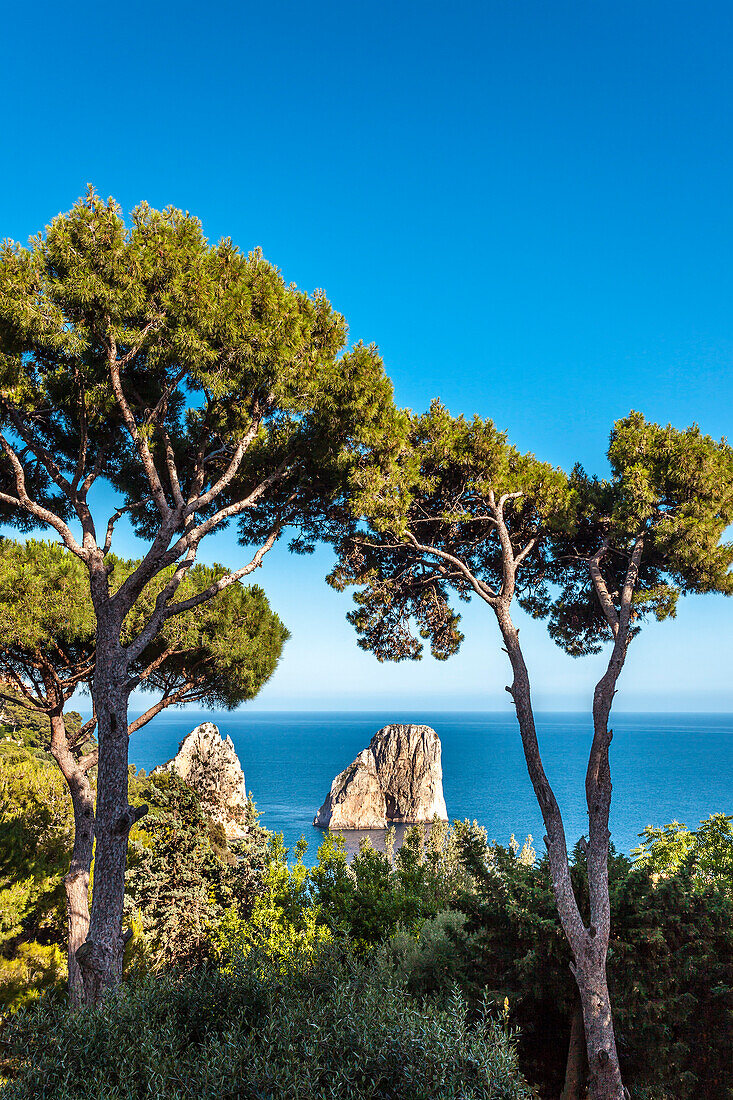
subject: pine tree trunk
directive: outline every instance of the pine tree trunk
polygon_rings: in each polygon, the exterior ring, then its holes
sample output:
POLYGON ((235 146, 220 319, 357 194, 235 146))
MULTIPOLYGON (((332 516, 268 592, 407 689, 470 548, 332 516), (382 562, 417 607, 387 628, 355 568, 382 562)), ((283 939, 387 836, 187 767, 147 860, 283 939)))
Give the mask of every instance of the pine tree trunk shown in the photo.
POLYGON ((606 950, 595 955, 591 952, 582 965, 576 968, 576 976, 582 1004, 589 1073, 589 1095, 595 1100, 624 1100, 624 1091, 616 1047, 609 994, 607 985, 605 960, 606 950))
MULTIPOLYGON (((560 810, 543 767, 535 726, 529 677, 519 642, 518 633, 510 617, 507 603, 498 602, 494 608, 514 674, 510 692, 515 705, 528 771, 545 824, 551 884, 561 925, 574 957, 573 969, 582 1005, 586 1047, 588 1056, 590 1093, 593 1100, 623 1100, 624 1094, 616 1048, 605 969, 610 923, 607 868, 608 834, 607 825, 610 800, 610 780, 607 751, 605 771, 601 766, 599 788, 586 783, 590 818, 589 872, 592 920, 588 929, 584 926, 572 887, 565 834, 560 810)), ((590 761, 597 746, 595 739, 590 761)))
POLYGON ((134 822, 143 814, 128 805, 128 675, 125 651, 116 640, 108 641, 98 616, 97 653, 93 689, 98 726, 97 731, 99 746, 97 788, 95 868, 90 922, 86 940, 76 952, 76 957, 82 967, 87 1001, 95 1005, 121 982, 124 947, 127 939, 122 928, 125 874, 129 833, 134 822))
POLYGON ((69 783, 73 802, 75 825, 75 836, 70 869, 64 879, 67 900, 69 1001, 72 1007, 81 1007, 86 1001, 83 973, 76 956, 76 952, 86 939, 90 922, 89 899, 89 884, 94 842, 94 816, 93 793, 87 776, 82 773, 80 777, 69 783))
POLYGON ((52 735, 51 750, 67 783, 72 799, 75 829, 71 863, 64 880, 67 902, 69 1003, 75 1008, 81 1007, 86 1001, 83 972, 76 958, 76 951, 86 939, 90 920, 88 891, 94 844, 94 796, 89 777, 69 750, 64 720, 61 715, 51 715, 52 735))

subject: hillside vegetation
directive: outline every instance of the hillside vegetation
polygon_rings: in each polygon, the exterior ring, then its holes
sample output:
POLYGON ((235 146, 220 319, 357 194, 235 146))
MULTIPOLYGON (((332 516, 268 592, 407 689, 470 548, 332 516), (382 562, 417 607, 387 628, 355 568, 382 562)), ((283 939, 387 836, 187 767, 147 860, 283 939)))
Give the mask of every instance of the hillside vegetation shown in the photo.
MULTIPOLYGON (((248 839, 233 851, 220 828, 204 818, 197 795, 172 775, 131 774, 133 800, 146 800, 152 811, 133 832, 125 904, 135 932, 127 949, 123 990, 98 1009, 69 1014, 64 1000, 64 918, 61 876, 68 861, 71 813, 62 778, 40 751, 7 740, 0 743, 0 991, 7 1016, 0 1037, 5 1085, 2 1098, 149 1098, 310 1097, 501 1098, 559 1095, 563 1084, 576 996, 548 879, 546 857, 538 859, 532 844, 490 845, 483 829, 468 822, 412 829, 396 854, 364 845, 349 866, 341 840, 327 834, 313 868, 303 865, 304 841, 291 853, 260 825, 250 805, 248 839)), ((730 1095, 728 1041, 733 1018, 732 820, 719 813, 693 832, 678 824, 646 831, 633 859, 612 855, 611 878, 614 930, 610 968, 625 1075, 639 1097, 719 1100, 730 1095)), ((575 888, 584 895, 584 862, 579 847, 573 861, 575 888)))

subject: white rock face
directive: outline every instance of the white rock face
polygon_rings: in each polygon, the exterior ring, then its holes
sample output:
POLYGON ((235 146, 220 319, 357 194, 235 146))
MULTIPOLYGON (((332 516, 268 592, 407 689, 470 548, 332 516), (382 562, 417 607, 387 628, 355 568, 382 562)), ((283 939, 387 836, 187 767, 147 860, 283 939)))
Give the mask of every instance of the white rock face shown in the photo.
POLYGON ((439 819, 448 820, 443 792, 440 739, 431 727, 419 725, 388 725, 375 734, 368 747, 359 754, 354 762, 334 779, 328 796, 314 819, 314 825, 342 829, 360 829, 383 828, 392 823, 409 823, 430 822, 436 814, 439 819))
POLYGON ((247 797, 244 773, 230 737, 222 739, 218 727, 212 723, 206 721, 191 731, 181 743, 177 755, 169 762, 155 769, 154 772, 169 771, 174 772, 200 795, 204 812, 215 821, 221 822, 229 839, 241 839, 245 834, 244 819, 247 797))

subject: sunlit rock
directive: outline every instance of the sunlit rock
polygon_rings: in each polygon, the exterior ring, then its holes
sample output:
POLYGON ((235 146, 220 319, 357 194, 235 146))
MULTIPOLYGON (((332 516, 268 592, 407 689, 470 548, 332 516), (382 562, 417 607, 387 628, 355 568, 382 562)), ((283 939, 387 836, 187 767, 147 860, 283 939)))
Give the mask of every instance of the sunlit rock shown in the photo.
POLYGON ((334 779, 328 796, 313 820, 316 826, 344 829, 379 829, 394 823, 430 822, 435 816, 446 821, 447 814, 442 785, 441 744, 437 733, 427 725, 387 725, 375 734, 368 747, 360 752, 355 761, 334 779))
POLYGON ((174 772, 200 796, 204 812, 215 821, 221 823, 229 839, 241 839, 246 831, 244 826, 247 797, 244 773, 230 737, 222 738, 216 725, 209 722, 204 722, 191 731, 181 743, 178 753, 171 761, 155 769, 155 772, 168 771, 174 772))

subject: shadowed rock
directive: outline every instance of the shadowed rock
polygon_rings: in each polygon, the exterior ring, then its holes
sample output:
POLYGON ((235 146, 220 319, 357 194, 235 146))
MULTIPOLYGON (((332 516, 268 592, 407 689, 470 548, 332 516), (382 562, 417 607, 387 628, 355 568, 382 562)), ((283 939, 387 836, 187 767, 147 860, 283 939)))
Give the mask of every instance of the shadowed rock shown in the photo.
POLYGON ((375 734, 368 747, 360 752, 355 761, 334 779, 329 794, 313 821, 316 826, 346 829, 382 829, 392 823, 415 823, 431 821, 434 816, 446 821, 447 813, 443 794, 440 739, 431 727, 420 725, 388 725, 375 734))

